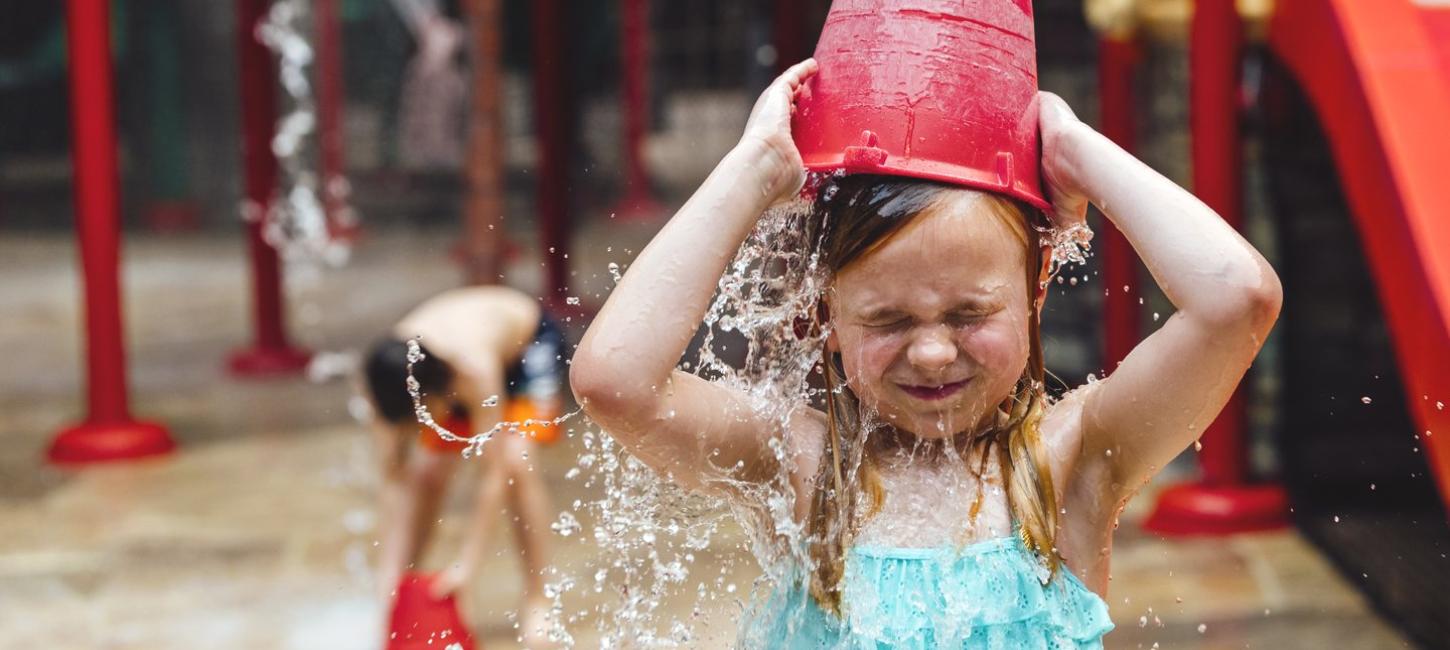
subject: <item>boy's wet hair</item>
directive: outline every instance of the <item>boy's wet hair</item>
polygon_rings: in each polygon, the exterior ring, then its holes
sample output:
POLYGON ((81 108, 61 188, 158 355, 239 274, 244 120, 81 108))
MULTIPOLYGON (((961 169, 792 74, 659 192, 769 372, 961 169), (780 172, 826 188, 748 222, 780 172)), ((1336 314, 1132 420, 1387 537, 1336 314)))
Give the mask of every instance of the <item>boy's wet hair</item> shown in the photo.
MULTIPOLYGON (((406 383, 408 375, 408 346, 406 341, 391 337, 378 340, 372 347, 365 362, 366 379, 376 411, 387 423, 400 423, 414 416, 414 405, 406 383)), ((452 367, 418 343, 425 357, 413 365, 412 373, 424 394, 441 394, 447 391, 454 375, 452 367)))

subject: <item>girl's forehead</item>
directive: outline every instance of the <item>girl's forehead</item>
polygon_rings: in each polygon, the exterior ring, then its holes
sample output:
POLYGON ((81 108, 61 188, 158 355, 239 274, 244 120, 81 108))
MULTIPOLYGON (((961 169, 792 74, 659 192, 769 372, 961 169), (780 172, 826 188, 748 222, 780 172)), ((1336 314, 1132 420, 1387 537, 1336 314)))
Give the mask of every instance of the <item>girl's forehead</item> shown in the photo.
POLYGON ((992 294, 1024 281, 1025 252, 1021 242, 1001 217, 992 213, 988 202, 968 196, 965 200, 944 199, 918 216, 896 233, 837 274, 836 289, 862 299, 886 296, 916 287, 956 294, 992 294))

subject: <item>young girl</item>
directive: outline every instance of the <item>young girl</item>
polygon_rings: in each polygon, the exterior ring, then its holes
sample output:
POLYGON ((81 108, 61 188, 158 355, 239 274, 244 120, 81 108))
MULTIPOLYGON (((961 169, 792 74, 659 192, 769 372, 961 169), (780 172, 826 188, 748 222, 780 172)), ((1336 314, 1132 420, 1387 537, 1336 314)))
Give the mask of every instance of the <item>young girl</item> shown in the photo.
POLYGON ((683 486, 711 490, 734 481, 769 481, 784 472, 795 495, 794 521, 805 531, 810 561, 795 584, 783 584, 745 627, 742 645, 776 647, 1018 647, 1097 648, 1111 625, 1104 602, 1115 518, 1133 493, 1201 434, 1227 401, 1276 319, 1281 297, 1277 276, 1259 254, 1207 207, 1085 125, 1054 94, 1040 94, 1041 167, 1053 210, 1046 217, 1004 196, 906 178, 843 176, 819 192, 812 213, 813 238, 831 278, 818 309, 827 400, 824 411, 801 405, 784 425, 758 412, 744 393, 674 369, 708 307, 721 274, 767 206, 796 196, 803 183, 803 164, 789 132, 794 98, 816 67, 810 59, 788 70, 760 97, 739 143, 635 261, 587 333, 572 362, 571 383, 586 412, 641 459, 683 486), (1128 238, 1178 311, 1105 378, 1050 401, 1045 394, 1039 323, 1052 251, 1039 232, 1081 225, 1089 201, 1099 206, 1128 238))

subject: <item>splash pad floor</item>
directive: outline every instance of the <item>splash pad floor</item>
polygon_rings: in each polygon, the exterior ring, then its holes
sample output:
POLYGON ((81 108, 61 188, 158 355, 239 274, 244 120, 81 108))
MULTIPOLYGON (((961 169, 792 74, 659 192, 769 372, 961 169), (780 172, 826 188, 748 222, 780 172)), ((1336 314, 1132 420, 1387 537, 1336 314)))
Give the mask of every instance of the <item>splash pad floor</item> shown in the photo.
MULTIPOLYGON (((40 463, 51 435, 76 417, 80 347, 73 243, 63 236, 27 234, 0 242, 0 345, 8 359, 0 380, 0 523, 0 649, 375 648, 382 624, 369 570, 374 556, 373 468, 367 433, 346 414, 350 386, 344 379, 315 383, 302 378, 240 383, 222 371, 226 352, 246 340, 247 279, 240 242, 222 237, 133 237, 125 252, 128 340, 131 345, 133 410, 169 425, 180 447, 166 459, 66 472, 40 463)), ((1408 646, 1300 535, 1291 531, 1204 540, 1167 541, 1142 533, 1135 525, 1152 498, 1137 498, 1117 535, 1110 606, 1118 628, 1106 641, 1109 648, 1391 648, 1408 646)), ((456 282, 456 271, 445 259, 451 241, 443 235, 376 232, 347 268, 293 279, 292 320, 298 342, 323 351, 363 346, 409 305, 456 282)), ((488 648, 517 648, 505 613, 515 607, 518 579, 509 535, 501 534, 472 595, 479 636, 488 648)), ((598 228, 577 238, 598 249, 575 255, 585 297, 604 286, 607 260, 623 261, 649 234, 641 228, 598 228)), ((713 582, 722 566, 743 595, 755 573, 735 534, 726 530, 694 566, 691 577, 713 582)), ((581 482, 563 479, 579 449, 577 438, 540 452, 538 460, 558 507, 589 496, 581 482)), ((707 606, 694 647, 730 647, 736 603, 721 599, 707 606)), ((468 502, 455 497, 444 515, 434 566, 448 557, 468 502)), ((560 566, 582 566, 591 553, 582 535, 555 541, 560 566)), ((596 647, 592 618, 570 626, 581 648, 596 647)), ((525 287, 538 280, 538 261, 518 260, 513 271, 525 287)), ((672 614, 688 619, 693 598, 667 604, 672 614)))

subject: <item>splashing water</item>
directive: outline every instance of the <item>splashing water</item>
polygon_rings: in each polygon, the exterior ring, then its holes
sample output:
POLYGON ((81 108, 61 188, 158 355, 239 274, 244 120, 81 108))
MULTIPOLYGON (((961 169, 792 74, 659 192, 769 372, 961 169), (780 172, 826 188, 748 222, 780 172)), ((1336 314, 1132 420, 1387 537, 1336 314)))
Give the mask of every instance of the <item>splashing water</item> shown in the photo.
POLYGON ((1091 243, 1094 233, 1085 222, 1080 222, 1063 229, 1043 229, 1038 231, 1052 248, 1052 259, 1051 274, 1055 275, 1062 266, 1069 264, 1081 265, 1086 263, 1087 259, 1092 254, 1091 243))
MULTIPOLYGON (((336 267, 345 263, 350 255, 348 244, 331 236, 326 211, 319 195, 319 178, 313 170, 317 127, 317 107, 309 73, 316 56, 308 37, 312 22, 311 2, 304 0, 278 0, 272 4, 265 20, 257 25, 255 37, 279 56, 281 85, 290 103, 290 110, 280 118, 271 145, 282 171, 282 190, 264 211, 252 206, 243 210, 244 219, 263 219, 263 237, 290 262, 323 263, 336 267)), ((339 198, 339 218, 354 219, 354 212, 340 200, 346 195, 346 180, 326 179, 326 191, 339 198)))
MULTIPOLYGON (((722 276, 704 321, 697 356, 680 365, 703 379, 729 386, 747 397, 756 416, 775 424, 769 446, 780 470, 771 480, 740 481, 728 466, 709 479, 732 499, 686 491, 630 454, 603 430, 586 427, 568 431, 584 448, 564 480, 577 481, 595 497, 574 502, 550 526, 559 537, 592 545, 586 565, 555 572, 545 591, 551 602, 549 639, 570 648, 577 644, 569 630, 592 618, 600 647, 688 647, 701 644, 697 627, 704 607, 714 602, 736 603, 739 612, 762 606, 775 587, 795 583, 815 566, 808 549, 808 531, 796 518, 796 496, 786 469, 791 466, 790 449, 797 449, 788 422, 803 405, 821 406, 825 390, 812 384, 828 329, 799 325, 812 322, 829 279, 818 255, 819 241, 809 241, 811 204, 800 198, 765 213, 722 276), (717 554, 720 576, 692 575, 702 557, 739 532, 762 574, 745 594, 725 578, 737 560, 717 554), (689 600, 689 609, 666 605, 689 600)), ((1085 261, 1092 233, 1081 223, 1065 232, 1043 232, 1054 248, 1054 266, 1085 261)), ((847 482, 855 481, 868 426, 858 426, 849 447, 847 482)), ((408 382, 421 421, 447 440, 458 438, 431 423, 413 381, 408 382)), ((620 266, 611 262, 608 272, 619 282, 620 266)), ((807 186, 820 187, 825 176, 814 175, 807 186)), ((488 439, 499 427, 467 440, 488 439)))
MULTIPOLYGON (((593 543, 589 563, 549 583, 546 590, 553 603, 551 640, 572 648, 575 642, 567 627, 593 617, 600 647, 687 647, 701 643, 697 620, 712 602, 742 603, 738 586, 726 579, 739 560, 708 551, 726 535, 741 534, 766 575, 763 586, 784 578, 789 568, 810 561, 801 542, 804 533, 794 519, 794 495, 784 474, 766 483, 737 481, 728 467, 721 467, 712 481, 739 498, 725 499, 686 491, 629 454, 605 432, 587 429, 577 433, 584 450, 566 476, 599 497, 574 502, 551 526, 563 538, 579 537, 593 543), (718 576, 691 576, 699 559, 711 554, 718 576), (689 614, 673 616, 666 604, 690 599, 689 614)), ((733 387, 749 397, 756 413, 764 414, 781 432, 795 408, 817 396, 807 380, 814 367, 825 332, 796 336, 794 323, 812 316, 826 279, 804 234, 810 204, 798 200, 765 213, 721 279, 703 325, 703 338, 696 358, 682 365, 701 377, 733 387)), ((779 436, 769 444, 781 467, 786 466, 788 444, 779 436)), ((610 264, 610 274, 618 281, 619 265, 610 264)))
MULTIPOLYGON (((534 426, 558 426, 579 414, 581 410, 572 411, 551 420, 500 421, 488 430, 464 436, 460 436, 439 424, 425 404, 421 385, 414 375, 414 366, 427 357, 422 351, 419 339, 415 337, 407 341, 407 375, 405 383, 413 404, 415 416, 418 422, 431 430, 443 440, 449 442, 459 442, 468 444, 462 453, 465 458, 470 458, 478 454, 486 443, 499 433, 518 434, 522 429, 534 426)), ((497 396, 492 396, 482 404, 490 406, 497 404, 497 396)))

